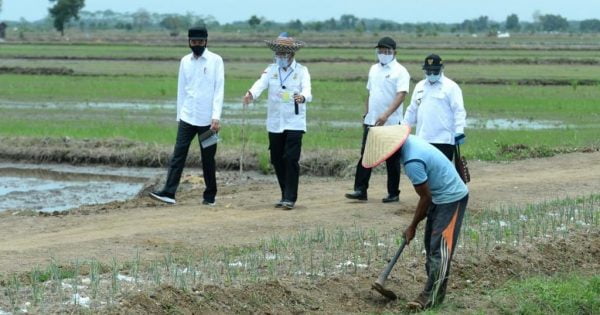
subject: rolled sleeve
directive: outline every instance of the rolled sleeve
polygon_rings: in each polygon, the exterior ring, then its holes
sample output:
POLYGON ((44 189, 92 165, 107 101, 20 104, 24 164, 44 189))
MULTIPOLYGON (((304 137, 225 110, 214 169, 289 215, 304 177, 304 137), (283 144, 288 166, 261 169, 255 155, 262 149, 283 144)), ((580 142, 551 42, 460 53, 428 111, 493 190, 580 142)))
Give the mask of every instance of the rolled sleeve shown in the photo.
POLYGON ((422 160, 411 160, 404 163, 405 173, 410 180, 413 185, 420 185, 424 183, 428 180, 425 164, 422 160))

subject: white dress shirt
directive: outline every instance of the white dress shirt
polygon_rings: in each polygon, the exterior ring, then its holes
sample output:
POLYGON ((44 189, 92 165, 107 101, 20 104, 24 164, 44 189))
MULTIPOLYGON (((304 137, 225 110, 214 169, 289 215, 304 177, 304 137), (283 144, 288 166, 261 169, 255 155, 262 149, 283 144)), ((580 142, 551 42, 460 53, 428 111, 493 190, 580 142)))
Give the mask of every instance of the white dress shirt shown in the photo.
POLYGON ((432 84, 426 79, 419 82, 415 87, 410 104, 407 109, 403 120, 403 124, 407 124, 413 127, 416 125, 416 135, 431 143, 446 144, 455 144, 454 136, 464 132, 466 121, 466 112, 464 106, 462 92, 458 84, 441 74, 440 80, 432 84))
POLYGON ((220 120, 222 110, 224 94, 224 67, 222 58, 218 55, 211 52, 206 49, 200 58, 195 58, 192 52, 181 59, 179 71, 178 83, 177 106, 177 121, 182 120, 187 123, 196 126, 206 126, 211 125, 213 119, 220 120))
POLYGON ((285 70, 276 64, 271 64, 266 68, 261 76, 253 85, 249 91, 252 95, 254 99, 258 98, 264 90, 268 88, 268 108, 266 126, 268 132, 277 133, 281 133, 285 130, 299 130, 306 131, 306 104, 312 100, 310 75, 307 68, 293 60, 289 67, 285 70), (294 98, 293 97, 295 92, 305 97, 305 102, 298 104, 299 109, 299 113, 295 114, 294 98))
MULTIPOLYGON (((378 63, 371 66, 368 77, 367 88, 369 90, 368 111, 364 119, 364 124, 369 125, 374 125, 379 117, 389 108, 397 93, 402 92, 409 93, 410 75, 404 66, 403 66, 394 59, 385 65, 378 63)), ((401 103, 397 110, 393 113, 389 117, 384 125, 398 125, 402 119, 403 105, 401 103)))

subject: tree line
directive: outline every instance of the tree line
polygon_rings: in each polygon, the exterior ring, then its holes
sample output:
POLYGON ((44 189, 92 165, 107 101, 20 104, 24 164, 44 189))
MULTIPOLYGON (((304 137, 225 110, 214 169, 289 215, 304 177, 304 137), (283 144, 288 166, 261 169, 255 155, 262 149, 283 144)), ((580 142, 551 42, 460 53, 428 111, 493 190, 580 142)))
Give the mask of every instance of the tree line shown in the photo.
POLYGON ((345 14, 336 19, 332 18, 320 21, 302 21, 298 19, 285 22, 275 22, 259 16, 253 15, 246 20, 222 24, 210 15, 197 15, 189 12, 185 14, 166 14, 152 13, 144 9, 131 13, 122 13, 109 10, 91 12, 83 10, 85 0, 48 0, 56 4, 49 9, 49 16, 39 21, 31 22, 24 20, 17 22, 24 29, 43 29, 52 26, 59 32, 64 33, 65 28, 79 28, 85 31, 116 29, 130 31, 159 30, 167 30, 171 35, 175 36, 193 25, 204 24, 212 30, 225 32, 232 31, 269 32, 285 29, 293 33, 300 33, 304 31, 329 32, 340 31, 370 32, 387 31, 397 31, 431 36, 440 33, 482 33, 495 34, 499 32, 562 32, 579 33, 600 32, 600 19, 588 19, 580 21, 570 21, 561 15, 534 13, 533 22, 523 21, 515 14, 508 15, 504 21, 495 21, 486 16, 481 16, 458 23, 437 23, 433 22, 417 23, 402 23, 394 21, 374 18, 370 19, 360 18, 351 14, 345 14))

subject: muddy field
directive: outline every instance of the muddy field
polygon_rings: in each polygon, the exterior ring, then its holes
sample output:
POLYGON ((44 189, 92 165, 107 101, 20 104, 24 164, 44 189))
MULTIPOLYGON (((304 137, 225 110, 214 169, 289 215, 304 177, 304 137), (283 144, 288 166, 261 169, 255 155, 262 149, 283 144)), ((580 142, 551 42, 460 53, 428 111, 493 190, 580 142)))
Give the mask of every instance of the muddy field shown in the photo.
MULTIPOLYGON (((67 264, 72 261, 91 259, 106 260, 110 257, 129 261, 137 251, 141 251, 144 259, 154 259, 173 251, 196 252, 219 246, 246 246, 273 235, 286 236, 316 226, 327 228, 375 228, 380 231, 399 231, 409 223, 418 198, 404 175, 401 181, 401 203, 383 204, 379 201, 385 195, 385 176, 377 175, 372 178, 368 203, 356 203, 346 200, 343 195, 352 188, 353 178, 302 177, 297 208, 291 211, 276 210, 272 205, 278 198, 278 190, 274 177, 247 173, 240 179, 238 172, 219 172, 220 189, 216 206, 200 206, 202 182, 196 174, 188 174, 177 197, 178 203, 174 207, 160 204, 143 195, 130 201, 83 207, 63 215, 38 215, 31 213, 0 213, 0 274, 27 272, 36 266, 47 265, 51 259, 67 264)), ((206 313, 254 312, 276 313, 326 312, 331 313, 405 311, 403 302, 417 294, 425 278, 421 260, 403 260, 393 274, 390 285, 400 293, 400 301, 388 303, 368 288, 378 273, 373 270, 310 282, 283 279, 242 286, 200 286, 190 292, 167 286, 156 287, 153 291, 126 295, 111 313, 161 313, 169 310, 189 314, 199 310, 206 313)), ((507 205, 522 205, 560 198, 586 196, 600 191, 600 152, 565 154, 549 158, 533 159, 504 163, 470 162, 471 174, 469 211, 474 213, 507 205)), ((451 279, 451 290, 447 300, 451 300, 457 312, 486 308, 490 302, 476 298, 481 290, 494 287, 509 279, 539 273, 550 274, 576 265, 583 274, 597 274, 600 266, 600 235, 596 231, 585 235, 573 234, 566 241, 529 244, 516 248, 499 246, 483 257, 469 257, 459 252, 451 279)))

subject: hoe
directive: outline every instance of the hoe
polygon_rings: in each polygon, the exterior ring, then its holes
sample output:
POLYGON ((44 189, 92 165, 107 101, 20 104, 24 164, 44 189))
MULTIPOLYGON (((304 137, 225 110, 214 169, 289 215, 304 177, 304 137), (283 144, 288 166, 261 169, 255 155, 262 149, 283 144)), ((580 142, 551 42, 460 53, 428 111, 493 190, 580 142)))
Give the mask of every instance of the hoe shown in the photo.
POLYGON ((391 300, 397 299, 396 294, 390 290, 385 288, 385 282, 387 279, 389 274, 396 263, 403 250, 406 245, 406 239, 403 237, 401 244, 394 257, 390 260, 385 268, 381 273, 376 281, 372 285, 372 289, 376 290, 385 297, 391 300))

